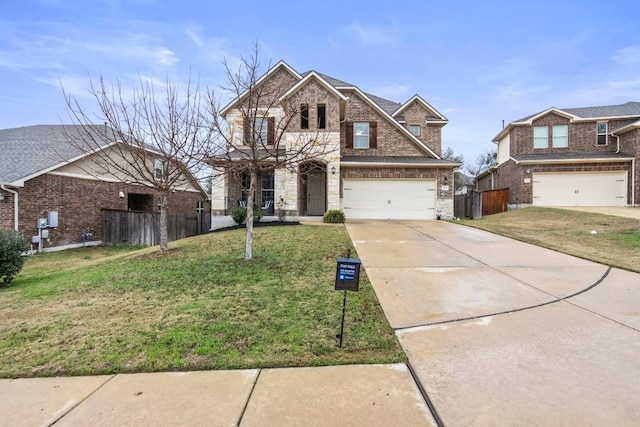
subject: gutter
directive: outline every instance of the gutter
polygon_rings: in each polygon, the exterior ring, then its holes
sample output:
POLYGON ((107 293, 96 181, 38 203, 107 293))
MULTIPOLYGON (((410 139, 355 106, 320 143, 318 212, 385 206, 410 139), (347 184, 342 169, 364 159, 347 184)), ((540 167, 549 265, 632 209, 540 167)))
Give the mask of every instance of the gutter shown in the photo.
POLYGON ((14 196, 14 227, 15 231, 19 231, 19 220, 18 216, 19 212, 18 207, 18 192, 13 190, 11 190, 4 185, 6 184, 1 184, 0 187, 1 189, 13 194, 14 196))

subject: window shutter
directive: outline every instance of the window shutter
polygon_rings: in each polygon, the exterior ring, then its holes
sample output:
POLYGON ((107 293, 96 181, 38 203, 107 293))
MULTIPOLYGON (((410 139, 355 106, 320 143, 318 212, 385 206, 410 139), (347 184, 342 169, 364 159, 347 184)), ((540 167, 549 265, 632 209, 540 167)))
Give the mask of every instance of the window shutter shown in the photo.
POLYGON ((275 135, 275 118, 273 117, 268 117, 267 122, 267 145, 274 145, 275 135))
POLYGON ((369 122, 369 148, 372 149, 376 149, 377 147, 377 122, 369 122))
POLYGON ((345 131, 345 135, 346 148, 353 148, 353 122, 346 122, 345 125, 346 126, 345 131))
POLYGON ((251 121, 245 116, 243 120, 243 139, 244 145, 248 145, 250 141, 249 137, 251 130, 251 121))

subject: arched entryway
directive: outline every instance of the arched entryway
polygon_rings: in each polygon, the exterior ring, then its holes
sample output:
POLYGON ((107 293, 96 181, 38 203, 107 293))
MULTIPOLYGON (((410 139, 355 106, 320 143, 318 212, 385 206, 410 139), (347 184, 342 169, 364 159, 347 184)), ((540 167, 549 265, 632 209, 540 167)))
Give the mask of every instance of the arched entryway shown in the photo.
POLYGON ((303 215, 314 216, 324 215, 326 211, 327 201, 327 176, 326 165, 320 162, 315 161, 312 161, 301 164, 299 170, 299 193, 301 196, 299 201, 300 205, 299 210, 303 215))

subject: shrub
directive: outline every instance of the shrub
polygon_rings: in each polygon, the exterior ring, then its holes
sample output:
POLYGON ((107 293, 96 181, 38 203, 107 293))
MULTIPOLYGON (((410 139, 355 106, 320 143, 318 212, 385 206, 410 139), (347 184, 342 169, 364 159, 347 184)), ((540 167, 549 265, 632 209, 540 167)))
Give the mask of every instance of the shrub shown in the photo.
POLYGON ((254 206, 253 217, 253 222, 256 223, 260 222, 261 219, 264 215, 262 208, 256 205, 254 206))
POLYGON ((23 266, 25 259, 21 254, 29 249, 28 242, 22 234, 14 230, 8 229, 0 229, 0 286, 8 286, 16 275, 19 273, 23 266))
POLYGON ((323 222, 326 223, 344 223, 345 221, 345 217, 344 212, 343 212, 339 210, 329 210, 324 214, 323 218, 323 222))
POLYGON ((235 222, 239 225, 243 224, 246 220, 247 212, 246 208, 242 207, 238 207, 232 211, 231 216, 234 221, 235 222))

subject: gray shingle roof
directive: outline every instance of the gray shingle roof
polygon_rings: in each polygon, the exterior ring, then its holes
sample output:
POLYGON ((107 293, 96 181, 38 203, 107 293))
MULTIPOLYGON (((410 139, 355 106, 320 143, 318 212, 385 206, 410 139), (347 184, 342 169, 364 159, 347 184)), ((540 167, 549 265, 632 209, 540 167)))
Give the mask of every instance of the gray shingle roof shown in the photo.
MULTIPOLYGON (((617 105, 572 108, 559 108, 557 109, 585 119, 592 118, 617 117, 640 116, 640 102, 626 102, 628 103, 617 105)), ((522 118, 515 122, 524 122, 541 113, 539 112, 522 118)))
MULTIPOLYGON (((366 93, 364 94, 368 97, 386 112, 391 115, 399 108, 402 104, 382 98, 372 94, 366 93)), ((317 74, 330 84, 335 87, 356 87, 355 85, 340 80, 316 71, 313 71, 317 74)), ((310 71, 300 74, 304 77, 312 71, 310 71)))
POLYGON ((627 102, 627 103, 619 105, 600 106, 577 108, 567 108, 562 110, 582 118, 614 117, 631 116, 640 116, 640 102, 627 102))
MULTIPOLYGON (((84 151, 80 145, 81 140, 78 126, 70 125, 37 125, 24 127, 0 130, 0 183, 7 184, 18 182, 24 179, 56 166, 71 159, 82 155, 84 151)), ((100 141, 100 145, 108 143, 105 141, 100 141)))

